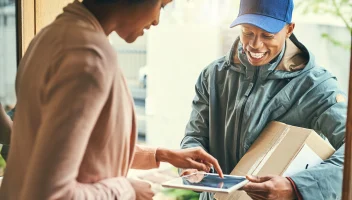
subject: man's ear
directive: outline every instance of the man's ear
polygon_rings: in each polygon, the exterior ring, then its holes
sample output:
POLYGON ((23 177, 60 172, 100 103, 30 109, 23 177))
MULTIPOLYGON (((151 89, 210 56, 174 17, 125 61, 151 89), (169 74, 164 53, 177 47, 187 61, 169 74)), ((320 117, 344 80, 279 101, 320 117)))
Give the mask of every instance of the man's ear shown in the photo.
POLYGON ((287 30, 286 37, 289 38, 292 34, 295 27, 295 23, 293 22, 287 25, 287 30))

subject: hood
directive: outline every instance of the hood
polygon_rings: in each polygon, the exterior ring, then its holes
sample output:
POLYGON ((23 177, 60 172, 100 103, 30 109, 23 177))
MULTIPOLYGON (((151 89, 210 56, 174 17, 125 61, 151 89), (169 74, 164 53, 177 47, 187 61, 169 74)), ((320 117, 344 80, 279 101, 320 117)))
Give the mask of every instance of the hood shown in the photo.
POLYGON ((229 53, 226 55, 225 60, 223 67, 224 68, 245 74, 252 72, 259 68, 260 72, 260 76, 264 79, 283 79, 296 77, 302 73, 311 69, 315 66, 314 56, 310 53, 304 45, 298 41, 293 33, 286 41, 284 45, 283 50, 278 57, 271 62, 265 65, 261 66, 253 66, 248 62, 247 55, 243 51, 242 45, 238 36, 229 53))

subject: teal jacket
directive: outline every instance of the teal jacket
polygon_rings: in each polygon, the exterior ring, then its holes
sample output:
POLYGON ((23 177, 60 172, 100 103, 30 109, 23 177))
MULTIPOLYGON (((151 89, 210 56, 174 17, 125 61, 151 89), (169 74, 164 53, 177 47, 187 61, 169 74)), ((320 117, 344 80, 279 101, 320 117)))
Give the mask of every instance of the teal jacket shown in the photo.
MULTIPOLYGON (((181 143, 181 148, 186 148, 198 146, 203 148, 217 159, 224 173, 229 174, 257 138, 265 126, 271 121, 278 121, 295 126, 313 129, 318 133, 327 138, 337 151, 332 157, 317 166, 310 168, 291 177, 304 199, 311 200, 321 200, 340 199, 342 191, 345 127, 347 112, 346 95, 339 89, 336 77, 315 63, 314 56, 292 35, 286 42, 282 52, 275 60, 265 66, 255 67, 250 65, 242 49, 238 38, 229 54, 212 63, 202 71, 196 84, 195 89, 196 94, 193 103, 193 108, 190 119, 187 125, 185 136, 181 143)), ((210 199, 213 194, 203 193, 200 199, 210 199)))
MULTIPOLYGON (((8 156, 9 150, 9 145, 3 145, 1 151, 0 155, 2 156, 5 161, 6 161, 8 156)), ((13 121, 15 110, 15 108, 11 110, 7 113, 13 121)))

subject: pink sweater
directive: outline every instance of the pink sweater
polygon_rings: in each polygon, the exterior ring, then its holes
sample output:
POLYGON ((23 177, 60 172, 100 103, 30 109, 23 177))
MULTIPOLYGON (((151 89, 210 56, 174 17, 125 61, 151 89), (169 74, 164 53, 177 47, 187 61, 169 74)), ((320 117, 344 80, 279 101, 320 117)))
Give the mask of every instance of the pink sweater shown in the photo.
POLYGON ((98 21, 82 4, 77 1, 65 8, 63 13, 50 25, 41 31, 32 41, 20 64, 16 82, 16 88, 18 100, 13 128, 9 158, 3 182, 0 191, 0 200, 35 200, 60 199, 64 200, 79 199, 124 200, 135 199, 135 192, 125 177, 130 167, 144 169, 158 167, 155 157, 155 149, 135 146, 136 138, 136 123, 133 102, 121 70, 117 65, 117 59, 116 54, 98 21))

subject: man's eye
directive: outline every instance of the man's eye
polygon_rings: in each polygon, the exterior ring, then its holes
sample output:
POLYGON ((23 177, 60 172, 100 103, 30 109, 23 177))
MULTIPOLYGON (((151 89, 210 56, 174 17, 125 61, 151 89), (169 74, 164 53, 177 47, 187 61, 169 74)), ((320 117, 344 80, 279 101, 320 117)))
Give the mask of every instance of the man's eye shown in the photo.
POLYGON ((243 35, 247 36, 251 36, 253 34, 249 32, 243 32, 243 35))
POLYGON ((274 37, 274 35, 263 35, 264 38, 270 39, 274 37))

